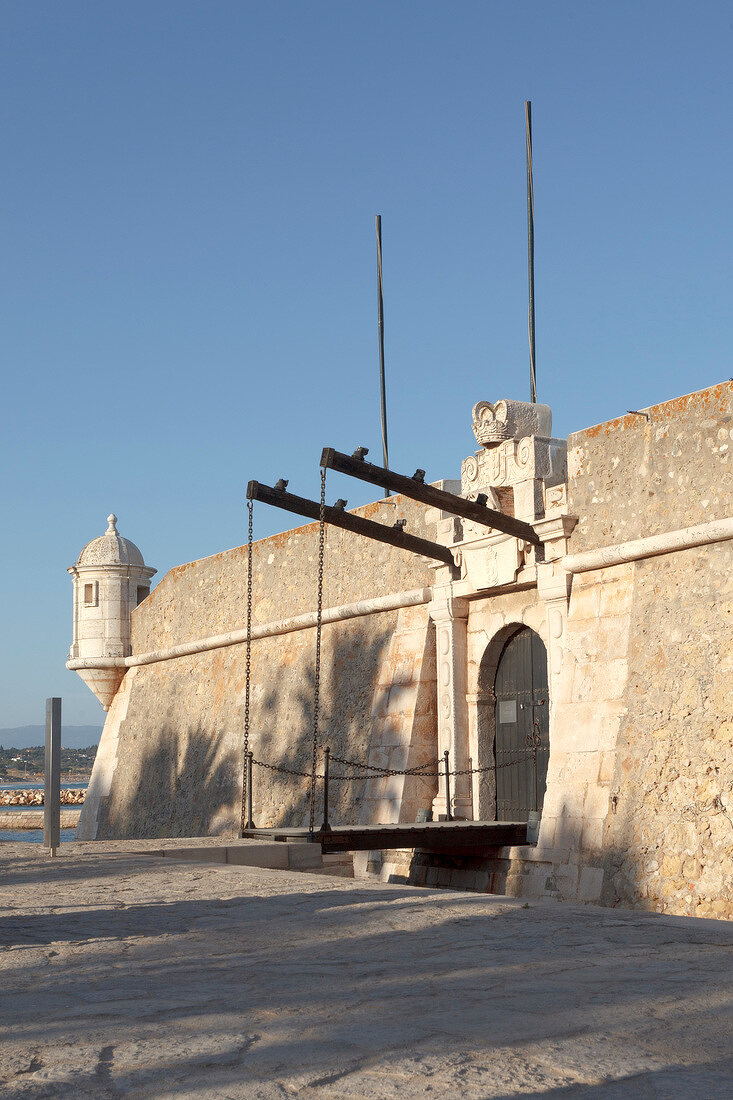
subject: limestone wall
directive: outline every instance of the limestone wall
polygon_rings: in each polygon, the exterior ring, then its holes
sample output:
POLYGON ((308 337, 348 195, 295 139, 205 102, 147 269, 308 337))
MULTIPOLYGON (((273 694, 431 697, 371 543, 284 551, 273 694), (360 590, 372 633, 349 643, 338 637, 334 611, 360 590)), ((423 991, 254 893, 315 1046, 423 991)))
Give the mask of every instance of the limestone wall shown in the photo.
MULTIPOLYGON (((246 626, 247 551, 245 545, 171 569, 132 616, 132 650, 137 654, 239 629, 246 626)), ((333 527, 327 527, 323 606, 334 606, 431 584, 432 572, 424 559, 333 527)), ((315 611, 317 576, 317 524, 310 524, 255 542, 253 554, 254 625, 315 611)), ((354 510, 357 514, 389 526, 405 518, 409 534, 432 539, 435 532, 425 524, 425 507, 398 495, 354 510)), ((255 505, 255 539, 258 513, 265 505, 255 505)), ((247 517, 243 511, 243 528, 247 517)))
POLYGON ((611 782, 613 805, 606 822, 603 865, 605 876, 602 899, 609 904, 631 904, 656 910, 704 916, 733 917, 733 543, 727 542, 636 563, 628 645, 629 672, 611 782))
POLYGON ((728 382, 643 410, 647 415, 629 414, 568 436, 568 510, 579 519, 571 540, 571 553, 686 527, 731 515, 731 494, 733 438, 733 383, 728 382))
MULTIPOLYGON (((84 837, 175 836, 237 833, 241 808, 245 674, 244 643, 128 669, 106 724, 79 836, 84 837)), ((435 669, 433 636, 425 606, 413 606, 329 624, 323 627, 320 745, 345 758, 395 766, 413 766, 435 756, 435 669)), ((133 616, 133 653, 146 652, 244 627, 246 623, 247 547, 242 547, 171 570, 133 616)), ((308 773, 311 765, 315 632, 312 628, 255 640, 252 647, 251 716, 250 746, 258 759, 308 773)), ((432 575, 426 560, 328 527, 325 559, 324 606, 333 606, 425 586, 432 575)), ((313 525, 257 542, 253 555, 255 625, 315 610, 318 525, 313 525)), ((435 788, 427 781, 387 779, 333 784, 331 803, 333 821, 394 821, 430 805, 435 788)), ((302 778, 255 767, 255 820, 261 826, 308 824, 308 782, 302 778)), ((358 510, 382 523, 407 518, 409 532, 429 537, 422 506, 396 497, 358 510)))
MULTIPOLYGON (((472 758, 480 767, 491 756, 490 719, 494 704, 489 684, 481 684, 480 667, 515 623, 530 626, 544 639, 551 656, 550 761, 538 845, 497 852, 492 858, 441 857, 394 852, 382 867, 383 877, 533 897, 548 896, 708 917, 733 916, 733 542, 725 541, 574 575, 566 614, 561 600, 546 604, 536 587, 471 600, 468 631, 469 740, 472 758)), ((571 554, 733 515, 731 383, 650 409, 651 419, 629 416, 570 437, 569 507, 580 521, 570 541, 571 554)), ((492 817, 493 778, 490 773, 473 782, 476 816, 492 817)))
MULTIPOLYGON (((513 585, 478 592, 464 576, 451 593, 467 604, 467 753, 475 767, 491 764, 493 699, 490 671, 514 625, 528 625, 545 641, 550 665, 550 752, 547 786, 538 843, 474 859, 390 852, 363 862, 386 879, 631 906, 706 916, 733 915, 731 796, 733 785, 733 540, 572 574, 569 600, 557 544, 548 540, 544 562, 524 568, 513 585)), ((240 818, 245 646, 237 644, 128 669, 109 714, 80 826, 80 836, 166 836, 237 832, 240 818)), ((329 528, 323 603, 332 606, 423 588, 415 606, 401 606, 324 626, 321 743, 350 760, 401 768, 437 758, 435 632, 426 607, 434 572, 427 561, 329 528)), ((572 554, 733 516, 733 385, 727 383, 687 397, 574 434, 569 441, 568 513, 579 517, 566 549, 572 554)), ((132 617, 133 653, 140 654, 240 629, 245 625, 247 549, 242 547, 172 570, 132 617)), ((251 746, 257 758, 305 773, 310 767, 315 630, 310 627, 254 641, 251 746)), ((256 626, 314 610, 317 526, 311 525, 257 543, 253 554, 256 626)), ((412 821, 436 796, 435 782, 395 776, 332 788, 333 822, 412 821)), ((256 768, 255 818, 260 825, 307 823, 307 781, 256 768)), ((383 523, 405 518, 412 533, 435 539, 423 507, 397 497, 358 510, 383 523)), ((473 816, 493 817, 494 781, 490 771, 472 777, 473 816)))

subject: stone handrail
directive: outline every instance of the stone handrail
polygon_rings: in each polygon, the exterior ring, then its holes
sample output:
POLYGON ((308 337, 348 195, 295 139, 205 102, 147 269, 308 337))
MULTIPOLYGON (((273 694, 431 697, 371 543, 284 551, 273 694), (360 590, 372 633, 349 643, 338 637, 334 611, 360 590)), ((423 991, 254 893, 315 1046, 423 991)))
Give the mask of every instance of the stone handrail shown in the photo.
MULTIPOLYGON (((71 670, 111 668, 128 668, 200 653, 246 642, 247 634, 246 627, 234 631, 199 639, 162 649, 124 657, 77 658, 68 661, 66 667, 71 670)), ((431 588, 422 588, 323 609, 322 620, 324 625, 364 616, 428 603, 431 598, 431 588)), ((284 634, 315 627, 317 622, 317 612, 308 612, 300 615, 252 627, 251 636, 253 640, 284 634)))
POLYGON ((563 566, 570 574, 589 571, 699 546, 733 539, 733 517, 730 517, 660 534, 648 536, 627 542, 589 550, 566 556, 562 561, 563 566))

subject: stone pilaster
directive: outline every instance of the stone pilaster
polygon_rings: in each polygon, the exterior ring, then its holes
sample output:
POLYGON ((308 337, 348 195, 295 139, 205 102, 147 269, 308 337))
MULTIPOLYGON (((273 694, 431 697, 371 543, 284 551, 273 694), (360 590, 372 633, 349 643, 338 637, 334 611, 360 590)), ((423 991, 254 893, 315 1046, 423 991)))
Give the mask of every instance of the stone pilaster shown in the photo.
MULTIPOLYGON (((549 706, 549 731, 552 766, 556 765, 552 755, 553 748, 557 746, 556 727, 557 701, 561 696, 561 676, 563 668, 572 577, 563 568, 558 560, 537 567, 538 597, 544 602, 546 611, 548 660, 549 706)), ((551 815, 543 814, 538 841, 540 847, 553 847, 556 821, 551 815)))
MULTIPOLYGON (((539 564, 537 569, 538 595, 546 607, 549 649, 548 656, 549 669, 551 677, 559 676, 562 668, 563 645, 568 613, 572 577, 557 563, 539 564)), ((550 698, 553 699, 552 680, 550 686, 550 698)))
MULTIPOLYGON (((467 629, 469 605, 467 600, 455 597, 448 589, 435 591, 433 600, 429 605, 430 618, 434 621, 436 632, 438 699, 438 763, 442 770, 445 749, 449 751, 451 771, 469 768, 469 741, 467 695, 467 629)), ((472 819, 473 813, 470 775, 451 776, 451 812, 455 818, 472 819)), ((433 803, 434 820, 446 813, 445 785, 442 776, 439 782, 439 791, 433 803)))

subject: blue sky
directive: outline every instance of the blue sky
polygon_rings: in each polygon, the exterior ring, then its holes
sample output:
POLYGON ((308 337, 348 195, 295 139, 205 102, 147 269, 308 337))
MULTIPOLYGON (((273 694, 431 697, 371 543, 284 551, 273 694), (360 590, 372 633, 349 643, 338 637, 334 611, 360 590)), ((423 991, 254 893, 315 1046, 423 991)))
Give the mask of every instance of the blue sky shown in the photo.
MULTIPOLYGON (((102 720, 95 698, 64 665, 71 634, 71 584, 66 572, 85 542, 103 532, 109 510, 158 571, 245 542, 244 488, 249 478, 289 477, 293 491, 315 495, 320 447, 367 445, 379 456, 374 215, 383 217, 386 349, 391 457, 395 469, 426 468, 429 479, 454 476, 474 445, 469 414, 476 399, 525 398, 528 392, 524 99, 534 104, 538 398, 552 405, 557 436, 730 377, 731 219, 731 69, 733 14, 724 3, 239 3, 131 2, 116 5, 66 2, 0 5, 0 101, 4 152, 2 261, 4 534, 0 727, 42 721, 46 695, 62 695, 68 723, 102 720)), ((259 536, 288 527, 287 516, 258 510, 259 536)), ((370 489, 333 480, 332 494, 363 504, 370 489)))

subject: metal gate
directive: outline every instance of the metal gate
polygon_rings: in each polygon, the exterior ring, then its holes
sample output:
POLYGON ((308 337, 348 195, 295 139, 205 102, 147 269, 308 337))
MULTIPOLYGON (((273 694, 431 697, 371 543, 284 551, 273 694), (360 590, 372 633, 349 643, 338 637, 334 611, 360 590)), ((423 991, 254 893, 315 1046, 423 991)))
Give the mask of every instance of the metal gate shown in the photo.
POLYGON ((549 698, 546 648, 540 637, 528 628, 522 628, 509 640, 502 653, 495 676, 495 741, 497 821, 526 821, 530 811, 541 811, 545 789, 549 754, 549 698))

